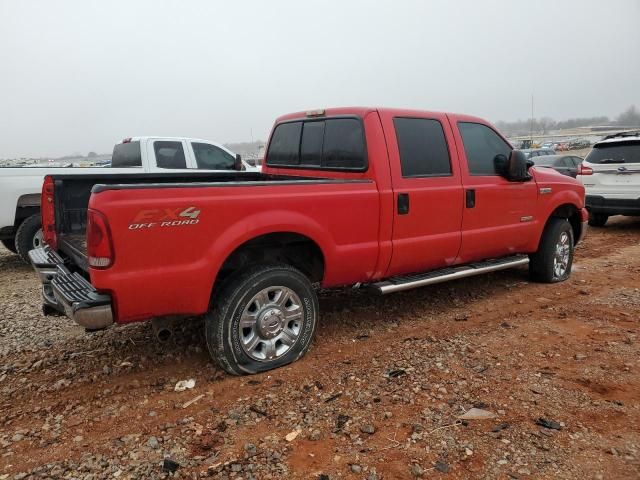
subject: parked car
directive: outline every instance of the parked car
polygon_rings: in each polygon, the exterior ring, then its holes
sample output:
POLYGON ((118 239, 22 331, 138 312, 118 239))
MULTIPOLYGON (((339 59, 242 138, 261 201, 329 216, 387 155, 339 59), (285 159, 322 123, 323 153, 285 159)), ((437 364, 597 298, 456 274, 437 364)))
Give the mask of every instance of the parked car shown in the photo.
POLYGON ((585 139, 578 139, 570 141, 568 146, 569 150, 576 150, 581 149, 588 148, 591 146, 591 142, 589 140, 585 139))
POLYGON ((596 142, 582 164, 577 177, 584 185, 586 189, 586 206, 589 212, 589 225, 600 227, 605 225, 609 217, 615 215, 640 216, 640 131, 618 133, 607 136, 602 141, 596 142))
POLYGON ((584 187, 575 180, 544 169, 529 169, 530 163, 487 122, 472 116, 397 109, 340 108, 290 114, 277 119, 271 134, 262 172, 213 173, 179 179, 158 175, 125 179, 109 177, 49 175, 44 181, 42 203, 46 246, 31 251, 30 258, 43 283, 45 309, 59 309, 82 326, 93 329, 154 318, 205 315, 205 334, 209 352, 222 368, 234 375, 261 372, 293 362, 308 350, 318 325, 319 310, 314 283, 326 288, 364 283, 371 291, 384 294, 528 264, 531 278, 544 282, 561 282, 570 276, 574 247, 585 233, 584 187))
POLYGON ((555 151, 551 149, 541 148, 538 148, 534 149, 530 149, 522 150, 526 157, 527 158, 534 158, 539 156, 554 155, 555 155, 555 151))
POLYGON ((549 149, 553 150, 554 143, 552 142, 546 142, 541 145, 542 150, 543 149, 549 149))
POLYGON ((42 185, 45 175, 53 173, 64 175, 94 174, 107 175, 133 174, 137 175, 158 172, 174 172, 182 175, 203 170, 234 170, 239 168, 235 154, 219 144, 206 140, 171 137, 132 137, 114 146, 112 158, 108 165, 83 168, 47 167, 14 168, 6 167, 0 168, 0 240, 7 249, 18 254, 27 262, 29 249, 41 246, 42 238, 40 211, 40 202, 42 185))
POLYGON ((576 178, 579 166, 583 160, 581 157, 568 155, 547 155, 543 156, 539 156, 532 159, 536 167, 547 167, 555 170, 562 174, 576 178))

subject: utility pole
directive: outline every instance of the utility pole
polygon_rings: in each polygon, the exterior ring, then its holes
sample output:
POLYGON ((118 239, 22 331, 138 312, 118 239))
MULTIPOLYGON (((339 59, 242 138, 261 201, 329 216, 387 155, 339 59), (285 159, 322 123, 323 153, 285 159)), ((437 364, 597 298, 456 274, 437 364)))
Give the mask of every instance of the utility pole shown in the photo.
POLYGON ((530 129, 530 138, 532 144, 533 125, 534 111, 534 97, 532 93, 531 98, 531 110, 530 129))

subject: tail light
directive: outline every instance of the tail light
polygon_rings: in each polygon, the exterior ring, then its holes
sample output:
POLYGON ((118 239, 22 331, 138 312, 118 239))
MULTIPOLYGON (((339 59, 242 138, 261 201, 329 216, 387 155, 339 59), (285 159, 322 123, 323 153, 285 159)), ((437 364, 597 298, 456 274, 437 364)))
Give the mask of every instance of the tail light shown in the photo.
POLYGON ((107 219, 103 214, 90 208, 87 213, 87 250, 89 266, 99 269, 105 269, 110 267, 114 263, 114 258, 110 231, 107 219))
POLYGON ((41 220, 43 232, 43 239, 46 244, 55 249, 57 246, 57 238, 55 222, 55 199, 54 195, 55 191, 55 187, 53 179, 51 176, 46 176, 44 179, 41 196, 41 220))
POLYGON ((593 175, 593 169, 584 165, 585 164, 581 164, 578 173, 580 175, 593 175))

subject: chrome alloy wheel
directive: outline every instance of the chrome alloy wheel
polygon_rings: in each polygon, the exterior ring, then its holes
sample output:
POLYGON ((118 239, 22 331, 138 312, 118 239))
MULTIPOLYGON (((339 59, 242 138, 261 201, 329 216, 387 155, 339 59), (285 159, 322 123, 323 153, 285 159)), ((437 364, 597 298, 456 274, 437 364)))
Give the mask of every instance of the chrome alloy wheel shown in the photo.
POLYGON ((570 241, 571 242, 570 235, 564 230, 560 235, 556 245, 553 260, 553 271, 555 279, 562 279, 567 273, 570 259, 571 249, 570 241))
POLYGON ((243 350, 252 359, 260 361, 272 361, 286 354, 297 341, 302 330, 303 318, 303 308, 299 296, 290 288, 282 286, 272 286, 264 289, 254 295, 245 308, 239 322, 239 334, 243 350))
POLYGON ((41 227, 35 234, 33 238, 32 243, 34 249, 41 247, 43 244, 43 231, 41 227))

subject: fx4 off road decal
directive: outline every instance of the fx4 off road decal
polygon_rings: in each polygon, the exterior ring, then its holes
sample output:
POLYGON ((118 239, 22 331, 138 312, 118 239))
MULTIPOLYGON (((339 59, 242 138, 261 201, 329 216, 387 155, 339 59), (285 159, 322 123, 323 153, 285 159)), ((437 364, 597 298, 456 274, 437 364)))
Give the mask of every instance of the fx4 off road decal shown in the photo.
POLYGON ((167 208, 150 209, 139 211, 127 228, 130 230, 135 230, 152 228, 157 227, 163 228, 168 227, 174 227, 186 225, 194 225, 199 223, 200 209, 194 206, 189 207, 167 208))

